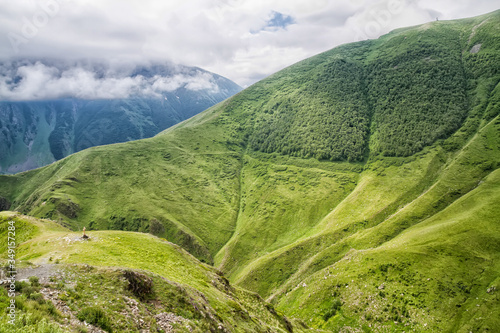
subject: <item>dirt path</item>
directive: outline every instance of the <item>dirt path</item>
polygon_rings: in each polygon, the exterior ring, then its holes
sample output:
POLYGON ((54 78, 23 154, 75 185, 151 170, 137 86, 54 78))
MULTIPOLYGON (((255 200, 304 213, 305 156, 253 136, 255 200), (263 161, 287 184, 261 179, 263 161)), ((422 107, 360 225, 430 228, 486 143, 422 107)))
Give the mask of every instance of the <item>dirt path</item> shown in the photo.
POLYGON ((38 266, 25 268, 21 268, 17 269, 17 273, 16 280, 20 281, 21 280, 28 280, 32 276, 37 276, 40 283, 46 283, 50 282, 50 278, 53 277, 59 280, 64 272, 59 268, 60 266, 56 264, 42 264, 38 266))

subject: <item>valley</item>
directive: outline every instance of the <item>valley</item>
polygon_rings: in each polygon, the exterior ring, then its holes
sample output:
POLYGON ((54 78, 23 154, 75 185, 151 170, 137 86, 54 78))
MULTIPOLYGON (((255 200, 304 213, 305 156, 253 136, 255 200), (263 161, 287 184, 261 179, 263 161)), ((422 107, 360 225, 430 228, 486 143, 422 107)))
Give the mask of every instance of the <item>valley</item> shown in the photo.
MULTIPOLYGON (((160 310, 174 314, 202 332, 422 332, 494 332, 500 328, 499 282, 500 278, 500 206, 500 106, 500 11, 458 21, 442 21, 396 30, 375 40, 346 44, 288 67, 197 115, 147 139, 86 149, 45 167, 13 175, 0 175, 0 197, 6 210, 24 213, 3 213, 2 231, 10 218, 40 228, 19 245, 19 258, 25 265, 46 263, 51 257, 69 270, 84 270, 81 265, 94 266, 87 278, 117 283, 118 269, 132 269, 152 278, 158 291, 180 285, 192 304, 176 303, 170 309, 159 295, 160 310), (64 245, 64 237, 77 237, 84 226, 93 240, 64 245)), ((114 330, 139 326, 110 311, 114 330)), ((91 302, 79 293, 83 300, 73 302, 75 314, 91 302)), ((43 314, 54 326, 58 316, 43 314)), ((154 309, 143 317, 153 324, 154 309)), ((120 285, 119 292, 140 301, 120 285)))

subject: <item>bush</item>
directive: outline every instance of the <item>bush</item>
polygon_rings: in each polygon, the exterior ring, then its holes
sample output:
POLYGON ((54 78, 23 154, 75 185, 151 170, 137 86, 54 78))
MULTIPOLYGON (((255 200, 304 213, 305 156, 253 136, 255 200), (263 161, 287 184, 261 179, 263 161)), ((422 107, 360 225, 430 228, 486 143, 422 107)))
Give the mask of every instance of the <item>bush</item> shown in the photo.
POLYGON ((32 292, 28 297, 28 299, 34 300, 40 304, 44 304, 45 302, 44 298, 42 294, 37 292, 32 292))
POLYGON ((33 286, 28 283, 24 281, 15 281, 15 290, 20 293, 24 295, 28 298, 34 293, 36 293, 41 289, 37 286, 33 286))
POLYGON ((111 323, 109 319, 103 310, 99 308, 95 307, 88 307, 81 310, 77 315, 77 317, 80 321, 84 321, 88 323, 99 327, 108 332, 112 332, 111 323))
POLYGON ((150 220, 149 231, 151 234, 156 235, 160 235, 164 233, 165 232, 165 228, 163 224, 158 220, 154 218, 150 220))
POLYGON ((128 281, 128 289, 137 297, 143 300, 150 298, 153 294, 153 280, 147 276, 143 274, 132 271, 125 271, 124 274, 125 279, 128 281))
POLYGON ((23 281, 15 281, 15 291, 21 293, 23 293, 23 291, 27 290, 30 286, 27 282, 23 281))
POLYGON ((342 303, 337 297, 333 302, 329 310, 324 314, 323 318, 326 322, 327 321, 332 317, 335 316, 340 309, 342 305, 342 303))
POLYGON ((34 287, 36 287, 40 286, 39 279, 37 276, 33 276, 29 277, 29 279, 30 284, 34 287))

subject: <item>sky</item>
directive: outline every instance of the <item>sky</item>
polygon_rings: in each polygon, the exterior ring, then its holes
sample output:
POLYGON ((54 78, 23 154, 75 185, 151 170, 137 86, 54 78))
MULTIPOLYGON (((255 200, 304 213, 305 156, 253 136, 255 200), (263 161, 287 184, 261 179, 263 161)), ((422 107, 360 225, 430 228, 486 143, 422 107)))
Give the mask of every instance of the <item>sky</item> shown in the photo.
MULTIPOLYGON (((245 87, 289 65, 344 43, 376 38, 396 28, 421 24, 430 21, 456 19, 484 14, 500 8, 497 0, 263 0, 8 0, 0 0, 0 59, 17 58, 100 59, 118 63, 142 63, 150 61, 169 62, 199 67, 224 76, 245 87)), ((50 77, 50 69, 37 68, 50 77)), ((36 79, 40 72, 31 75, 36 79)))

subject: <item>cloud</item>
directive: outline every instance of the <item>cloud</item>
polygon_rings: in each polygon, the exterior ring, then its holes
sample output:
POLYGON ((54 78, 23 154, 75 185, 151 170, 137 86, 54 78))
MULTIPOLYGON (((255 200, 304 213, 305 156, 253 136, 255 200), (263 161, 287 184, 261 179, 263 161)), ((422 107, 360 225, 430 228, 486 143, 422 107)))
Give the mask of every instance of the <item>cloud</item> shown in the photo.
POLYGON ((43 100, 63 98, 96 99, 115 99, 139 96, 161 97, 166 93, 174 92, 180 89, 195 91, 205 90, 212 92, 218 92, 219 88, 213 75, 207 72, 197 71, 186 73, 177 73, 173 70, 182 71, 182 68, 159 68, 169 72, 168 74, 150 76, 149 74, 159 69, 149 70, 148 66, 134 67, 113 66, 101 63, 90 65, 77 64, 73 67, 66 65, 55 67, 38 61, 32 64, 28 63, 23 65, 15 64, 3 64, 0 68, 0 100, 43 100))
POLYGON ((150 81, 152 90, 157 93, 166 92, 172 92, 178 89, 183 88, 188 90, 195 91, 207 90, 215 93, 219 91, 219 88, 214 79, 213 75, 207 73, 203 73, 199 72, 196 76, 187 76, 183 74, 177 74, 172 77, 166 77, 156 76, 150 81))
POLYGON ((102 58, 132 63, 149 60, 160 61, 170 61, 191 66, 197 66, 225 76, 244 86, 302 59, 327 50, 340 44, 367 38, 375 38, 395 28, 434 21, 437 17, 442 20, 473 16, 499 9, 496 1, 484 0, 309 0, 180 0, 159 1, 153 0, 133 1, 111 0, 0 0, 0 58, 23 57, 59 57, 71 59, 91 58, 102 58))

